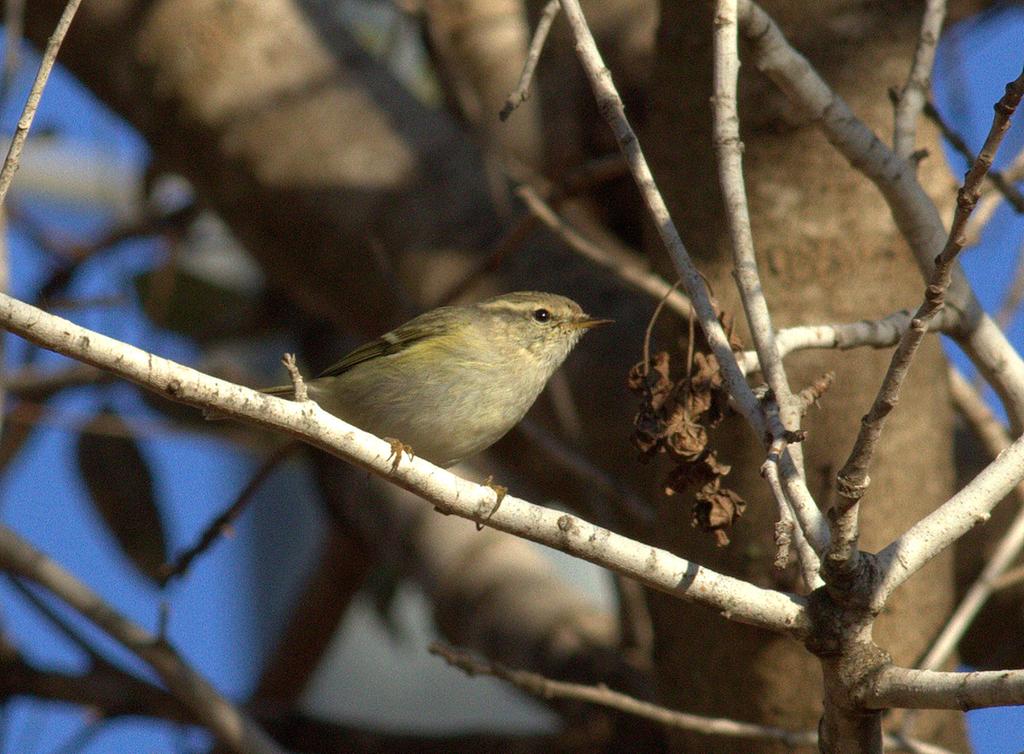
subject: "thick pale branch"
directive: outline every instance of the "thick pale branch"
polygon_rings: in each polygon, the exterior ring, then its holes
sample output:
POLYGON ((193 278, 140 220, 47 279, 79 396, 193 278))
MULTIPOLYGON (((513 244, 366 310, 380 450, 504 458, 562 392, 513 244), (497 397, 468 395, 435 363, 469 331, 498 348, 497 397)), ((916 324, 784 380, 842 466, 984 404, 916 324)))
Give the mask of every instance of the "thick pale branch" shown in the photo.
POLYGON ((1016 670, 973 672, 941 672, 890 667, 879 672, 863 696, 863 704, 873 709, 897 707, 915 709, 950 709, 967 710, 988 707, 1024 704, 1024 670, 1016 670))
POLYGON ((809 628, 802 598, 765 589, 714 572, 659 549, 629 539, 575 517, 507 495, 494 515, 495 493, 491 487, 473 484, 416 457, 394 465, 391 444, 341 421, 309 401, 299 404, 272 397, 207 375, 78 326, 7 296, 0 295, 0 325, 39 345, 109 371, 175 401, 206 408, 267 427, 279 429, 383 477, 424 498, 444 512, 452 513, 569 553, 636 579, 648 586, 711 607, 729 618, 798 636, 809 628))
MULTIPOLYGON (((996 589, 1000 579, 1019 555, 1024 545, 1024 484, 1019 482, 1014 489, 1014 497, 1020 509, 995 548, 977 579, 968 591, 918 667, 924 670, 936 670, 951 656, 957 644, 987 600, 996 589)), ((951 370, 950 378, 952 395, 960 413, 968 419, 970 425, 982 440, 991 454, 997 456, 1010 445, 1010 439, 1002 425, 985 404, 983 399, 957 371, 951 370)))

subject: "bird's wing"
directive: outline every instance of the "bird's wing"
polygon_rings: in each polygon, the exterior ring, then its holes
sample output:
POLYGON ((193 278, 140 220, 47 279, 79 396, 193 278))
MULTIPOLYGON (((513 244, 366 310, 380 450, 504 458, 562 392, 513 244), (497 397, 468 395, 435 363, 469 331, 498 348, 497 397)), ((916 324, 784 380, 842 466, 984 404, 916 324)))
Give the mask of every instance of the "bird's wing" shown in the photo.
POLYGON ((377 339, 361 345, 321 373, 318 377, 338 376, 346 372, 358 364, 381 357, 401 352, 417 341, 442 335, 451 330, 450 320, 439 310, 433 310, 411 320, 377 339))

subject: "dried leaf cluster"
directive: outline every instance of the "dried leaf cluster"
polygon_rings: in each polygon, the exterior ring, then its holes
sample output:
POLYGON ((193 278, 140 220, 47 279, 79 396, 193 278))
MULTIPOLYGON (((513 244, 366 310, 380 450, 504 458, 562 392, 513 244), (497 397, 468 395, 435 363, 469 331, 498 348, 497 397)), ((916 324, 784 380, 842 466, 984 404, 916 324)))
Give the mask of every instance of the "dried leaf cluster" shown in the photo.
MULTIPOLYGON (((713 534, 719 547, 729 543, 727 531, 744 511, 747 503, 734 491, 722 485, 722 481, 731 467, 719 461, 715 451, 709 448, 710 434, 729 413, 728 398, 719 364, 699 329, 692 328, 689 339, 683 341, 681 350, 687 354, 683 370, 674 374, 669 352, 661 351, 630 369, 629 388, 641 398, 641 405, 636 417, 632 439, 644 460, 666 453, 675 464, 665 479, 666 495, 693 494, 693 525, 713 534)), ((718 315, 734 351, 742 351, 742 343, 733 331, 731 316, 721 311, 718 315)))

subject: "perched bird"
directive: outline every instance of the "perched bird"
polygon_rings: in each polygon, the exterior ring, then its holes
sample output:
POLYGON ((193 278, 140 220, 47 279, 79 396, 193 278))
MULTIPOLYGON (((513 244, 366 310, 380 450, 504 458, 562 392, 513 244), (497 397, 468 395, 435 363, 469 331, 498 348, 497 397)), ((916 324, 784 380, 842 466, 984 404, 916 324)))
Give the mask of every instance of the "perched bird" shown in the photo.
MULTIPOLYGON (((513 292, 470 305, 440 307, 423 314, 355 350, 306 384, 309 397, 330 413, 373 434, 409 445, 414 454, 446 468, 491 446, 522 419, 554 373, 588 329, 612 321, 588 316, 576 302, 562 296, 540 292, 513 292)), ((291 398, 294 386, 288 385, 264 389, 268 394, 291 398)))

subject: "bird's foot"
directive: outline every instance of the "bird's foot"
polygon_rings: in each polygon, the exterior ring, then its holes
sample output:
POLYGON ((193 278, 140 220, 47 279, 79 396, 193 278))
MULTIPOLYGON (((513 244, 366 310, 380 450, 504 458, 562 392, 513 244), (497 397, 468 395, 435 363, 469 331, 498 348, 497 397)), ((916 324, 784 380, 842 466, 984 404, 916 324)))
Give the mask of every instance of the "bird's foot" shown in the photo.
POLYGON ((476 523, 476 530, 480 532, 498 510, 502 502, 508 491, 507 487, 493 483, 493 476, 489 476, 483 484, 491 488, 496 493, 496 500, 492 508, 484 520, 476 523))
POLYGON ((395 438, 382 438, 390 444, 391 448, 391 454, 387 457, 392 460, 391 471, 394 472, 398 469, 404 452, 411 460, 414 456, 413 449, 408 445, 395 438))

